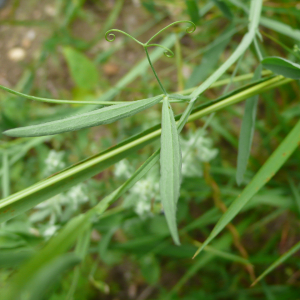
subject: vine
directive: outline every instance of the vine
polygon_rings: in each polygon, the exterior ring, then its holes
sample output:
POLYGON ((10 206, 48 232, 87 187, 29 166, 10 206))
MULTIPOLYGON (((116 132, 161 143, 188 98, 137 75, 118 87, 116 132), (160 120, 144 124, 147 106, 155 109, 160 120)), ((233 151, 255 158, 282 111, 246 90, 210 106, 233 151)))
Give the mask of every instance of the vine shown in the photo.
POLYGON ((111 32, 117 32, 121 33, 130 38, 136 42, 140 45, 143 46, 145 52, 150 66, 159 85, 163 92, 165 96, 169 96, 165 89, 158 76, 151 61, 148 51, 148 48, 151 47, 156 46, 154 47, 159 47, 165 50, 164 55, 169 58, 173 57, 174 55, 173 51, 166 47, 162 45, 154 43, 155 44, 150 44, 151 41, 161 33, 170 27, 177 24, 182 23, 188 23, 192 26, 189 26, 186 30, 187 33, 193 33, 196 29, 196 25, 191 21, 184 20, 180 21, 177 21, 170 24, 159 31, 155 34, 145 43, 143 43, 124 31, 117 29, 112 29, 107 31, 105 35, 105 39, 109 42, 113 42, 115 39, 115 34, 111 32))

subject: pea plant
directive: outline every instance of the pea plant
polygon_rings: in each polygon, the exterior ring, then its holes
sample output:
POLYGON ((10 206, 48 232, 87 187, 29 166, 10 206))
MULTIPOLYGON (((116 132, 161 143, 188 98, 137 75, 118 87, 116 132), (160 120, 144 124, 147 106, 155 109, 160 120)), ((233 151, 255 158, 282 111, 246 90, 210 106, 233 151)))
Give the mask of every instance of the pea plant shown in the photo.
MULTIPOLYGON (((246 99, 246 106, 239 139, 236 180, 238 184, 242 183, 246 171, 252 143, 257 105, 257 95, 300 78, 300 65, 280 57, 263 57, 259 47, 259 42, 262 37, 258 27, 261 20, 262 0, 252 0, 250 8, 244 8, 249 16, 248 30, 236 49, 220 67, 199 86, 188 95, 168 93, 162 81, 155 70, 148 48, 157 46, 169 59, 175 55, 165 44, 159 44, 152 42, 158 35, 175 25, 188 24, 187 33, 193 33, 197 26, 191 21, 177 21, 165 27, 151 37, 147 42, 143 43, 124 31, 117 29, 108 30, 105 35, 107 42, 113 42, 117 33, 123 34, 143 47, 150 67, 163 94, 149 98, 135 101, 74 101, 43 98, 27 95, 2 86, 0 88, 12 94, 34 100, 57 104, 83 104, 86 109, 81 113, 46 123, 10 129, 3 133, 11 137, 38 137, 64 133, 111 123, 131 116, 162 103, 161 124, 153 127, 127 139, 95 156, 89 158, 21 191, 6 197, 0 201, 0 221, 5 222, 27 211, 42 202, 88 179, 136 151, 160 138, 160 147, 119 187, 100 201, 97 205, 86 212, 73 218, 33 257, 27 261, 11 279, 10 284, 5 291, 6 299, 17 299, 21 296, 28 295, 34 300, 57 274, 80 263, 86 254, 91 225, 102 216, 105 211, 137 182, 150 171, 153 166, 160 162, 160 190, 161 202, 170 233, 175 244, 180 246, 180 235, 177 227, 176 214, 178 201, 180 194, 182 159, 179 135, 186 124, 206 116, 210 116, 207 121, 211 120, 216 112, 246 99), (217 81, 230 67, 241 60, 244 53, 253 43, 258 56, 259 64, 252 78, 251 84, 228 93, 214 100, 195 105, 201 95, 217 81), (175 116, 172 109, 172 103, 186 103, 186 107, 182 114, 175 116), (271 70, 274 74, 262 77, 262 67, 271 70), (76 242, 76 247, 74 253, 67 252, 76 242)), ((244 207, 249 201, 276 173, 296 149, 300 141, 300 120, 294 127, 241 193, 223 214, 204 243, 200 243, 194 258, 219 234, 244 207)), ((290 255, 300 248, 300 242, 286 254, 290 255)), ((7 165, 5 156, 3 154, 3 168, 7 165)), ((255 283, 267 274, 265 272, 255 283)), ((269 268, 273 269, 277 262, 269 268)))

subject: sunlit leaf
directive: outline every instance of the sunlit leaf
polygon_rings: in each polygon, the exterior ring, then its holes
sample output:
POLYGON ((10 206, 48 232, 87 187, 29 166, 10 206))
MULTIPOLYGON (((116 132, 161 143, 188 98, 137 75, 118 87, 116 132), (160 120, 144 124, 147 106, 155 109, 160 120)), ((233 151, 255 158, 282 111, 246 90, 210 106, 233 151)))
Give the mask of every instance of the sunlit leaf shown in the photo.
POLYGON ((264 58, 261 62, 264 67, 270 70, 276 74, 281 75, 288 78, 296 79, 300 79, 300 65, 292 62, 286 59, 278 57, 266 57, 268 58, 264 58))
POLYGON ((179 197, 181 180, 181 152, 178 134, 173 112, 167 97, 165 97, 163 101, 162 116, 161 150, 160 158, 161 170, 160 192, 164 211, 169 228, 174 241, 178 245, 180 244, 179 239, 176 220, 176 216, 177 202, 179 197))
POLYGON ((7 135, 15 137, 27 137, 51 135, 61 133, 73 131, 100 125, 112 123, 112 122, 131 116, 156 104, 162 99, 162 96, 157 96, 152 98, 148 99, 141 100, 129 103, 120 104, 99 109, 86 113, 54 121, 41 124, 17 128, 8 130, 3 133, 7 135))

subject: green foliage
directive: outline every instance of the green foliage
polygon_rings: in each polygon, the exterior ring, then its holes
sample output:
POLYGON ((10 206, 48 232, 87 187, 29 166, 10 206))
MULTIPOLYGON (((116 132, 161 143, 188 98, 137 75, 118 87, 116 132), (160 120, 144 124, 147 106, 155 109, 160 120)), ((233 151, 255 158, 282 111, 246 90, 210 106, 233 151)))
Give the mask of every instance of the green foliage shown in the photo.
MULTIPOLYGON (((237 164, 237 171, 236 176, 237 184, 240 185, 243 181, 245 172, 246 172, 248 160, 250 156, 250 154, 255 126, 256 113, 257 109, 258 100, 258 96, 254 96, 251 98, 246 100, 245 106, 245 110, 243 119, 239 138, 239 142, 237 164)), ((259 80, 261 76, 262 69, 260 64, 255 71, 253 78, 253 81, 259 80)))
POLYGON ((218 222, 208 238, 198 250, 195 255, 196 255, 210 242, 218 235, 221 231, 238 213, 257 192, 271 179, 293 153, 296 149, 300 141, 300 121, 295 125, 295 126, 272 154, 253 178, 252 180, 243 191, 230 206, 226 212, 218 222))
MULTIPOLYGON (((27 21, 38 17, 28 15, 28 20, 18 21, 19 10, 31 12, 32 8, 16 1, 10 5, 1 22, 10 34, 24 28, 19 45, 28 56, 20 63, 10 62, 11 53, 4 54, 0 90, 0 129, 6 133, 0 142, 0 176, 3 198, 0 202, 0 279, 1 299, 49 299, 53 300, 110 299, 296 299, 300 293, 297 279, 299 222, 299 120, 299 66, 291 60, 295 57, 297 62, 300 36, 297 28, 298 14, 293 1, 285 0, 277 5, 259 0, 244 1, 236 0, 198 2, 194 1, 132 1, 116 0, 114 4, 83 1, 57 2, 54 7, 37 8, 44 21, 27 21), (188 16, 192 21, 177 21, 157 31, 168 20, 181 19, 188 16), (37 33, 38 43, 28 41, 33 35, 37 33), (186 33, 195 33, 189 36, 179 28, 187 24, 186 33), (193 254, 203 249, 204 253, 192 259, 193 254), (175 51, 176 63, 171 59, 175 51)), ((4 30, 3 45, 8 52, 12 44, 4 30)))
POLYGON ((196 24, 198 24, 200 19, 199 10, 198 5, 196 0, 187 0, 185 1, 188 13, 192 22, 196 24))
POLYGON ((292 62, 286 59, 278 57, 267 57, 262 60, 262 65, 276 74, 278 74, 288 78, 299 79, 300 79, 300 65, 292 62))
POLYGON ((213 1, 218 7, 222 12, 228 19, 232 19, 233 17, 233 15, 230 9, 226 3, 225 1, 221 0, 213 0, 213 1))
POLYGON ((12 129, 4 132, 6 135, 16 137, 29 137, 51 135, 78 130, 95 126, 111 123, 124 118, 131 116, 152 106, 158 103, 162 98, 162 96, 158 96, 151 99, 140 100, 132 103, 127 103, 115 105, 100 109, 90 112, 63 119, 42 124, 29 126, 21 128, 12 129))
POLYGON ((181 167, 182 161, 181 152, 178 133, 172 109, 168 99, 164 97, 162 111, 162 122, 161 145, 160 163, 161 167, 161 179, 160 183, 161 199, 164 211, 171 234, 174 240, 175 244, 180 245, 177 229, 176 214, 178 198, 180 194, 181 176, 181 167))
POLYGON ((68 64, 71 76, 75 83, 79 88, 89 90, 93 89, 98 86, 99 78, 98 71, 94 64, 83 54, 76 50, 69 47, 63 47, 63 53, 65 58, 68 64))

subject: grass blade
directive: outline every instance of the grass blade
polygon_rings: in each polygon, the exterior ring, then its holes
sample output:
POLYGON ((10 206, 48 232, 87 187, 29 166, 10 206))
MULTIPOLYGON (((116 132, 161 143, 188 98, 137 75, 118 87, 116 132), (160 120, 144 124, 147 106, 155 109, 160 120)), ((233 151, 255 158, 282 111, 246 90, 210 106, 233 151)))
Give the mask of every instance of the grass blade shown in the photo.
POLYGON ((260 22, 260 24, 267 28, 268 28, 282 34, 294 39, 300 41, 300 30, 292 28, 292 27, 288 25, 278 21, 264 17, 261 17, 260 22))
POLYGON ((200 17, 198 5, 196 0, 187 0, 185 1, 187 8, 188 13, 190 16, 190 18, 193 23, 198 24, 200 20, 200 17))
MULTIPOLYGON (((179 281, 172 287, 171 291, 166 295, 165 300, 171 300, 175 293, 178 293, 181 288, 186 284, 188 280, 196 274, 202 268, 209 263, 214 259, 215 259, 216 254, 212 252, 208 252, 203 255, 203 256, 198 258, 191 266, 183 275, 179 281)), ((229 248, 232 240, 230 235, 228 234, 227 234, 219 238, 214 244, 213 247, 220 250, 221 251, 225 250, 229 248)))
POLYGON ((108 124, 121 119, 131 116, 156 104, 162 99, 162 96, 157 96, 152 98, 136 101, 132 103, 126 103, 113 106, 107 107, 78 115, 42 124, 23 127, 8 130, 4 132, 6 135, 14 137, 29 137, 51 135, 83 129, 104 124, 108 124))
POLYGON ((281 75, 287 78, 298 79, 300 79, 300 65, 292 62, 286 59, 279 57, 267 57, 262 60, 262 64, 265 68, 270 70, 276 74, 281 75))
POLYGON ((53 261, 51 261, 43 268, 39 271, 33 279, 29 286, 26 290, 26 295, 28 296, 27 300, 42 300, 51 287, 59 280, 61 275, 66 271, 70 269, 76 265, 81 262, 81 258, 76 255, 72 253, 68 253, 60 256, 53 261))
POLYGON ((5 292, 5 299, 9 300, 20 299, 17 297, 35 277, 43 268, 47 266, 49 262, 55 259, 61 255, 69 249, 74 244, 80 233, 84 231, 90 223, 90 214, 86 214, 84 215, 80 215, 74 218, 70 221, 67 224, 55 237, 53 237, 43 249, 31 259, 22 266, 19 271, 15 274, 11 280, 11 284, 5 292))
POLYGON ((300 120, 297 123, 287 136, 278 147, 272 154, 265 163, 256 174, 252 180, 242 192, 230 206, 227 211, 220 219, 217 223, 212 231, 209 236, 203 244, 197 251, 194 256, 194 257, 220 233, 224 228, 239 212, 258 191, 269 181, 282 166, 298 146, 300 139, 300 120))
POLYGON ((220 0, 213 0, 213 1, 217 7, 221 10, 225 17, 229 19, 230 21, 233 17, 233 15, 230 9, 226 3, 224 1, 220 0))
MULTIPOLYGON (((247 166, 248 161, 250 154, 251 147, 253 138, 257 107, 258 99, 258 95, 256 95, 251 98, 246 100, 245 106, 245 110, 243 119, 239 138, 238 151, 237 166, 236 179, 238 186, 242 183, 247 166)), ((259 65, 255 72, 253 77, 253 81, 260 79, 261 75, 261 65, 259 65)))
POLYGON ((277 267, 285 261, 291 256, 295 253, 300 249, 300 242, 299 242, 295 245, 289 250, 281 256, 268 268, 253 282, 251 286, 253 286, 255 285, 267 275, 271 272, 277 267))
MULTIPOLYGON (((295 29, 288 25, 284 23, 280 22, 276 20, 270 19, 266 17, 260 17, 260 19, 259 23, 265 27, 292 38, 296 40, 300 41, 300 31, 297 29, 295 29)), ((229 0, 231 3, 239 7, 245 11, 246 13, 250 13, 248 8, 245 4, 244 2, 237 0, 229 0)))
POLYGON ((67 62, 71 76, 74 81, 78 87, 87 90, 91 90, 98 86, 99 78, 98 71, 95 65, 85 55, 78 51, 70 47, 64 47, 62 52, 67 62))
POLYGON ((213 70, 218 64, 219 58, 222 54, 229 43, 235 31, 231 30, 234 28, 230 25, 229 28, 222 32, 222 34, 218 37, 211 43, 212 47, 204 54, 200 64, 195 67, 193 71, 186 84, 186 89, 191 88, 197 85, 202 81, 206 79, 207 77, 213 70))
POLYGON ((180 192, 181 176, 181 152, 178 133, 172 109, 167 97, 165 97, 163 102, 162 113, 162 122, 161 145, 160 163, 161 165, 161 174, 160 187, 161 199, 167 222, 174 242, 178 245, 180 244, 176 222, 176 208, 180 192))
POLYGON ((294 182, 291 178, 289 178, 289 182, 291 190, 295 199, 296 205, 297 203, 298 213, 300 213, 300 194, 297 187, 294 182))
POLYGON ((10 184, 9 165, 9 157, 7 152, 3 151, 2 156, 2 191, 3 197, 8 197, 10 193, 10 184))

